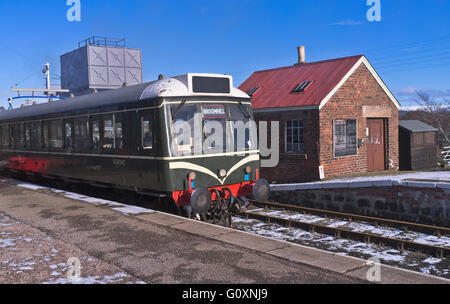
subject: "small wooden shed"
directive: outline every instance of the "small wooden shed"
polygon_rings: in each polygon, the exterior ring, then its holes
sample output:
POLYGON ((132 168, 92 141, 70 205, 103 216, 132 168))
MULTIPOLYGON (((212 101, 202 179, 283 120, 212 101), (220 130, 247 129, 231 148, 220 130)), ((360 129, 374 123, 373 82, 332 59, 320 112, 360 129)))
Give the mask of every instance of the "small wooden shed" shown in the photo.
POLYGON ((437 161, 437 152, 436 135, 437 129, 418 120, 406 120, 402 121, 399 121, 399 160, 400 170, 418 170, 432 168, 436 167, 437 161))

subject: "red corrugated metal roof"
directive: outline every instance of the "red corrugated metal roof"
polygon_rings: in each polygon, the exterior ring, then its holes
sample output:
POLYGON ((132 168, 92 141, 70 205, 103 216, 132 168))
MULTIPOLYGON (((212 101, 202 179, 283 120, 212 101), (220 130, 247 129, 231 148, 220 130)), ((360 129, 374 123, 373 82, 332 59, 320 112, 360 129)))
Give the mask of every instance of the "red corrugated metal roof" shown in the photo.
POLYGON ((352 68, 364 55, 355 56, 298 65, 287 67, 254 72, 239 88, 245 93, 258 86, 262 88, 252 97, 252 108, 259 109, 285 107, 314 106, 319 106, 321 102, 339 83, 352 68), (314 81, 304 92, 296 93, 292 93, 296 86, 304 81, 314 81))

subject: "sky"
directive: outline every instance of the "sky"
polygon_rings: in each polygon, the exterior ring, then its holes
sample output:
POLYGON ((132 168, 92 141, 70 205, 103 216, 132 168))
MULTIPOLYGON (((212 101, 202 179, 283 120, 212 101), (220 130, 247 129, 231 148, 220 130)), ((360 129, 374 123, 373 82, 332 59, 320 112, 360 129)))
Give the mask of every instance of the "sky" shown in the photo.
POLYGON ((7 107, 7 97, 16 96, 10 89, 12 85, 22 88, 44 88, 45 80, 42 71, 47 60, 51 65, 53 83, 59 83, 59 56, 77 48, 79 42, 91 36, 102 36, 126 38, 127 47, 143 49, 143 81, 156 80, 159 74, 174 76, 190 72, 223 73, 233 75, 236 87, 255 71, 265 69, 291 65, 297 62, 296 46, 306 46, 306 58, 310 62, 361 54, 365 55, 403 106, 414 105, 414 91, 419 90, 427 92, 439 100, 450 96, 450 0, 373 0, 380 2, 380 21, 368 21, 367 13, 374 5, 367 5, 371 0, 303 0, 289 1, 237 0, 173 0, 154 1, 150 0, 80 0, 81 8, 80 21, 68 22, 67 11, 74 5, 67 5, 68 0, 23 0, 19 1, 0 1, 0 28, 3 33, 0 43, 0 55, 3 71, 0 75, 0 106, 7 107))

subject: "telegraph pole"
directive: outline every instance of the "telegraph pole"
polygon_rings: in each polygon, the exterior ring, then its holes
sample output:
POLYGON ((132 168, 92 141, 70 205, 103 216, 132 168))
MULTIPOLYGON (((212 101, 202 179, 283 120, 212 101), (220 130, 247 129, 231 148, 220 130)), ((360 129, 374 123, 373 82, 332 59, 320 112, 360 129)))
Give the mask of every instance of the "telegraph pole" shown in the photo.
POLYGON ((45 65, 45 68, 43 70, 43 74, 46 75, 46 89, 49 90, 51 89, 50 76, 50 64, 48 61, 45 65))

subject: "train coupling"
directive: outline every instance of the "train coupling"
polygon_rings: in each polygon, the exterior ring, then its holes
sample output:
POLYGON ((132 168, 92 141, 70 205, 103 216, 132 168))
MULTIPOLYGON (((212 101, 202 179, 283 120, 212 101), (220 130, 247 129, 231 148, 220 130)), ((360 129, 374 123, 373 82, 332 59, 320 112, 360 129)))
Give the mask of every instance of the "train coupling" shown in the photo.
MULTIPOLYGON (((219 222, 223 222, 229 226, 231 226, 232 215, 237 214, 240 212, 241 207, 246 205, 245 199, 238 198, 229 187, 214 188, 210 189, 203 187, 198 187, 192 194, 190 200, 190 205, 185 208, 190 217, 192 213, 200 216, 202 220, 211 220, 215 223, 219 222)), ((261 202, 267 201, 270 194, 270 186, 268 181, 264 179, 260 179, 251 186, 251 193, 256 201, 261 202)))

